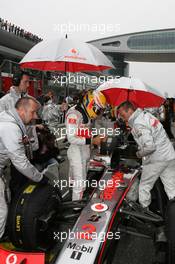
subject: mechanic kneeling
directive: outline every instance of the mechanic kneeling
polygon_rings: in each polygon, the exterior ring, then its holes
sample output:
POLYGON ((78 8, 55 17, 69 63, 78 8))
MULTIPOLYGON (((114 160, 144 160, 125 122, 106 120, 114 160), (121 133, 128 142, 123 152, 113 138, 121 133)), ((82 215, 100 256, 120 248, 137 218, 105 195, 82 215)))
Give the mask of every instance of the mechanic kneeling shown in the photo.
POLYGON ((131 132, 135 140, 138 145, 137 157, 142 158, 142 162, 143 168, 140 182, 139 187, 139 202, 144 208, 149 206, 151 202, 151 191, 156 181, 160 177, 169 200, 175 198, 175 151, 172 144, 169 139, 160 121, 151 114, 147 112, 140 109, 141 108, 136 109, 134 105, 128 101, 124 101, 118 108, 118 113, 121 118, 131 127, 131 132))
POLYGON ((27 138, 26 133, 25 125, 29 124, 32 120, 37 118, 36 113, 39 107, 39 103, 33 98, 29 97, 23 97, 16 102, 15 108, 10 110, 1 112, 0 115, 0 239, 4 233, 8 210, 7 203, 5 197, 5 184, 3 180, 3 170, 9 160, 11 160, 12 164, 16 167, 18 171, 22 173, 22 174, 35 182, 45 182, 48 180, 31 164, 26 155, 26 148, 29 144, 28 136, 27 138))

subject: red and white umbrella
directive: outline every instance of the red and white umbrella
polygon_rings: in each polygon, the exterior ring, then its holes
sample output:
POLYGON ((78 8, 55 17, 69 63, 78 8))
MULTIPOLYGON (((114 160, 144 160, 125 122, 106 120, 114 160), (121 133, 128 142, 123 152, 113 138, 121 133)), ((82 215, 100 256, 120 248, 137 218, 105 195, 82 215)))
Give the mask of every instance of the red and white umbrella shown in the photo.
POLYGON ((66 39, 60 38, 62 39, 50 40, 44 40, 34 46, 24 57, 20 62, 20 66, 23 68, 30 68, 39 70, 44 71, 57 71, 70 72, 91 71, 100 71, 112 68, 115 68, 108 58, 98 49, 94 46, 90 44, 78 41, 79 40, 73 40, 65 38, 66 39))
POLYGON ((127 100, 131 101, 132 102, 137 106, 142 108, 153 107, 159 107, 164 103, 165 99, 163 95, 160 92, 153 88, 149 86, 140 80, 135 78, 125 77, 120 77, 122 78, 114 79, 104 83, 97 88, 100 91, 104 94, 107 100, 107 102, 113 106, 118 106, 123 102, 127 100))

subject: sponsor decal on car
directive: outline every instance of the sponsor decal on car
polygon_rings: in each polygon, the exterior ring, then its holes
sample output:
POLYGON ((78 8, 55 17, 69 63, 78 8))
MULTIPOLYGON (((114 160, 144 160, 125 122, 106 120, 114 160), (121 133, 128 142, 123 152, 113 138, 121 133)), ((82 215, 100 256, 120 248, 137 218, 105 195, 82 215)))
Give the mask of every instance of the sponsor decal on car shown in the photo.
POLYGON ((80 259, 82 255, 82 253, 78 251, 73 251, 70 257, 71 258, 76 260, 80 260, 80 259))
POLYGON ((34 190, 36 187, 36 185, 30 185, 22 192, 25 194, 31 194, 34 190))
POLYGON ((0 248, 0 264, 24 264, 22 263, 33 264, 35 263, 40 264, 44 264, 45 262, 45 257, 44 253, 34 253, 20 252, 10 251, 5 249, 1 247, 0 248))
POLYGON ((79 252, 90 253, 93 251, 93 247, 90 246, 88 247, 84 245, 79 245, 75 243, 69 242, 68 246, 67 247, 67 248, 72 249, 79 252))

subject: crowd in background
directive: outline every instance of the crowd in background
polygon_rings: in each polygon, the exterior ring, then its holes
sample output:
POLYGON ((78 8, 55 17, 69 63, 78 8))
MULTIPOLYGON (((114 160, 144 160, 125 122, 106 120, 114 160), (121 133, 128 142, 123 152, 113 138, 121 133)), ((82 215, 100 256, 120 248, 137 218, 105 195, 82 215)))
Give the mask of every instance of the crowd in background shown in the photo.
POLYGON ((20 26, 17 26, 12 23, 11 23, 8 21, 1 18, 0 19, 0 29, 2 29, 8 31, 10 33, 16 34, 15 35, 26 39, 37 43, 38 42, 42 41, 42 39, 28 31, 24 30, 25 29, 18 27, 20 26))
POLYGON ((151 113, 152 114, 160 120, 164 128, 170 139, 174 139, 175 137, 175 99, 173 98, 168 98, 160 108, 146 108, 145 110, 151 113))
POLYGON ((41 116, 44 122, 51 126, 55 127, 56 124, 61 124, 65 122, 65 117, 66 113, 69 108, 77 103, 77 98, 76 96, 73 98, 69 96, 68 96, 64 98, 57 104, 57 100, 56 96, 53 91, 49 90, 48 91, 47 93, 40 96, 37 99, 40 103, 42 107, 41 108, 41 116))
MULTIPOLYGON (((60 124, 64 123, 65 119, 65 115, 68 109, 77 102, 77 97, 71 98, 73 97, 66 97, 59 101, 59 103, 55 103, 58 101, 56 97, 56 96, 52 90, 48 90, 47 93, 40 95, 37 99, 39 102, 41 106, 39 113, 45 123, 48 124, 53 123, 53 124, 57 123, 60 124)), ((1 91, 0 92, 0 98, 2 98, 5 94, 5 92, 1 91)))

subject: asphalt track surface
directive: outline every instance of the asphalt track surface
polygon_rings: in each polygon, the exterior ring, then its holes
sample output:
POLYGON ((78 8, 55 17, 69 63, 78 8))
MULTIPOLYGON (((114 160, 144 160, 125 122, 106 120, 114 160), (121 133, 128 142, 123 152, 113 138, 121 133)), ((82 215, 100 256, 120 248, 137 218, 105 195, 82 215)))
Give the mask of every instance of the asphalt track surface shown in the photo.
POLYGON ((153 242, 149 239, 134 237, 130 235, 124 235, 120 240, 118 246, 116 247, 115 254, 113 261, 113 264, 150 264, 155 263, 155 254, 154 249, 153 242))

